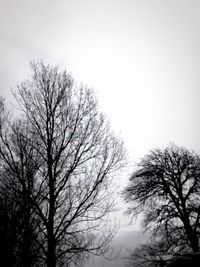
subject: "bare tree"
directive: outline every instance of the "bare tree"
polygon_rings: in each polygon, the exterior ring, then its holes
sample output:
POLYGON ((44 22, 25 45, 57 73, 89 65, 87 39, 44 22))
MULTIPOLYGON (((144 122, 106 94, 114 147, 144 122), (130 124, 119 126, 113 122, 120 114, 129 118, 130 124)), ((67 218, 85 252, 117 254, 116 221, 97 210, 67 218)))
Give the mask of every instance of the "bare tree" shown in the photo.
POLYGON ((128 211, 129 214, 134 214, 143 213, 144 218, 143 222, 145 227, 148 229, 153 229, 154 235, 158 234, 159 236, 161 229, 165 234, 160 236, 163 236, 168 244, 170 244, 174 251, 176 251, 184 247, 190 248, 191 250, 195 252, 199 251, 200 223, 200 159, 198 155, 183 148, 172 145, 163 150, 156 149, 142 159, 142 160, 138 165, 138 170, 136 170, 130 178, 129 184, 123 192, 125 200, 130 204, 128 211))
MULTIPOLYGON (((92 253, 103 254, 107 249, 112 233, 106 233, 106 217, 112 209, 113 201, 110 191, 110 183, 112 177, 124 163, 125 155, 122 141, 114 137, 110 130, 109 125, 102 114, 98 112, 97 102, 91 90, 82 86, 77 86, 71 77, 65 72, 61 72, 57 69, 41 63, 32 63, 33 74, 31 79, 21 84, 15 93, 16 98, 23 112, 23 119, 18 125, 20 134, 26 146, 25 151, 31 151, 32 155, 31 160, 32 179, 34 183, 31 190, 27 191, 27 186, 24 187, 35 214, 39 219, 37 231, 38 241, 46 260, 47 267, 63 266, 77 260, 84 253, 92 253)), ((13 155, 13 149, 9 145, 5 148, 13 155)))
POLYGON ((40 265, 38 259, 40 255, 40 250, 36 241, 37 237, 36 230, 36 222, 38 225, 38 221, 30 200, 30 195, 33 189, 34 183, 34 174, 38 169, 39 162, 35 153, 24 138, 24 131, 23 127, 19 121, 12 124, 9 120, 8 114, 5 111, 3 99, 1 105, 1 121, 0 144, 0 199, 1 213, 0 217, 1 223, 1 231, 3 236, 1 239, 2 246, 6 252, 2 254, 5 259, 5 266, 20 266, 27 267, 40 265))

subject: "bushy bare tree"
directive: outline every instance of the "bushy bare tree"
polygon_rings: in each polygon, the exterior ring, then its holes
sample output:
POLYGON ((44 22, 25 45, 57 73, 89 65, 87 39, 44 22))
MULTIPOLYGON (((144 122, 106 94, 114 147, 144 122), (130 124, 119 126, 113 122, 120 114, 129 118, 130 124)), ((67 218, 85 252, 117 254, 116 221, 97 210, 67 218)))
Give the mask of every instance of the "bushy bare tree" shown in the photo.
POLYGON ((36 216, 29 197, 33 189, 34 183, 34 172, 38 170, 36 156, 24 138, 24 130, 20 122, 10 123, 8 115, 5 111, 3 100, 1 102, 1 113, 0 152, 0 200, 1 212, 0 216, 1 226, 1 231, 2 235, 0 241, 3 248, 1 251, 3 259, 1 265, 4 261, 5 266, 39 266, 40 250, 37 242, 36 225, 36 216))
POLYGON ((137 169, 130 178, 129 184, 123 192, 125 200, 129 203, 128 214, 134 214, 143 213, 143 218, 144 227, 153 230, 154 235, 162 238, 164 243, 168 244, 168 248, 164 253, 176 253, 182 251, 186 248, 195 252, 199 251, 200 223, 200 159, 198 155, 183 148, 173 145, 168 146, 165 150, 155 149, 145 156, 139 164, 137 169))
POLYGON ((99 255, 106 252, 113 233, 108 231, 106 220, 107 216, 112 209, 113 203, 110 187, 111 178, 119 169, 124 164, 125 154, 122 141, 114 137, 104 116, 98 112, 97 102, 91 90, 83 86, 77 86, 70 75, 55 68, 41 63, 32 63, 32 78, 18 86, 15 95, 23 113, 23 118, 11 125, 8 130, 1 134, 1 158, 3 168, 8 172, 7 177, 17 178, 17 184, 20 188, 26 204, 30 206, 31 216, 27 217, 33 225, 35 239, 43 253, 45 263, 48 267, 63 266, 69 265, 72 261, 76 262, 84 255, 90 252, 99 255))

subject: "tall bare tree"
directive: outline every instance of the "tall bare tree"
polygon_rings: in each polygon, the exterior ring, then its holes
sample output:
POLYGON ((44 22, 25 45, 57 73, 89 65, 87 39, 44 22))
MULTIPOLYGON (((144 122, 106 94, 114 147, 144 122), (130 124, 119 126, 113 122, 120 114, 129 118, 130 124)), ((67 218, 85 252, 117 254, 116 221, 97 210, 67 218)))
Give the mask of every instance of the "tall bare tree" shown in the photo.
POLYGON ((129 183, 123 193, 126 201, 130 204, 129 206, 128 213, 134 214, 143 213, 144 218, 143 222, 145 227, 154 230, 154 233, 159 235, 161 230, 165 233, 163 236, 174 251, 176 251, 185 247, 189 248, 195 252, 199 251, 200 225, 200 159, 198 155, 183 148, 173 145, 172 145, 163 150, 156 149, 152 151, 146 156, 142 160, 138 165, 138 169, 133 174, 130 178, 129 183))
MULTIPOLYGON (((77 86, 70 75, 55 68, 41 63, 32 63, 32 78, 21 84, 14 93, 23 113, 23 122, 18 124, 23 141, 27 145, 26 149, 32 153, 32 179, 34 183, 32 189, 28 191, 29 201, 39 219, 38 228, 38 241, 46 259, 47 267, 64 266, 85 253, 90 252, 100 254, 105 252, 111 237, 106 231, 106 222, 102 230, 102 224, 111 210, 113 204, 110 192, 110 180, 124 163, 125 153, 122 141, 114 137, 104 116, 98 112, 97 102, 91 90, 83 86, 77 86)), ((13 148, 7 147, 13 154, 13 148)), ((27 192, 27 185, 24 190, 27 192)))

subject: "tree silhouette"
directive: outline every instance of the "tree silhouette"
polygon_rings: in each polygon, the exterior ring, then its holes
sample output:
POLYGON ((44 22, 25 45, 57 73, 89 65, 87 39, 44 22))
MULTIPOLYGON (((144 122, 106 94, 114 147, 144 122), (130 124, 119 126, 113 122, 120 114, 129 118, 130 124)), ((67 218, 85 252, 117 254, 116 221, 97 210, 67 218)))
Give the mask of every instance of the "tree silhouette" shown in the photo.
POLYGON ((139 213, 143 213, 143 223, 145 228, 153 230, 153 234, 162 237, 170 246, 171 251, 175 252, 187 248, 195 252, 199 251, 200 221, 200 159, 198 155, 183 148, 172 145, 163 150, 159 149, 152 150, 147 156, 146 155, 138 165, 138 169, 133 174, 130 178, 129 183, 123 193, 125 200, 130 203, 127 213, 135 215, 139 213))
MULTIPOLYGON (((91 90, 83 86, 77 86, 70 75, 55 68, 41 63, 32 63, 32 78, 18 86, 15 95, 23 114, 21 118, 12 123, 8 123, 1 133, 1 145, 0 150, 2 170, 6 173, 7 181, 5 188, 17 194, 16 201, 21 201, 20 209, 22 210, 23 223, 28 235, 30 226, 33 235, 31 239, 37 243, 41 259, 39 266, 45 265, 49 267, 64 266, 77 261, 90 252, 100 255, 106 252, 113 233, 107 226, 107 217, 113 206, 112 191, 110 184, 112 177, 124 163, 125 155, 122 141, 118 139, 111 133, 109 124, 98 110, 97 102, 91 90)), ((30 247, 27 242, 23 249, 30 247)), ((24 242, 30 239, 24 238, 24 242)))
MULTIPOLYGON (((36 234, 36 222, 38 225, 38 221, 31 204, 30 199, 30 195, 33 189, 33 184, 34 182, 33 177, 36 170, 36 158, 33 154, 33 150, 31 150, 23 136, 23 126, 18 122, 13 124, 9 122, 8 114, 5 113, 5 108, 1 106, 1 121, 0 144, 0 200, 1 212, 0 216, 1 224, 1 237, 0 242, 3 249, 1 250, 3 259, 2 263, 6 266, 39 266, 40 250, 37 243, 36 234)), ((0 104, 4 106, 3 99, 0 104)))

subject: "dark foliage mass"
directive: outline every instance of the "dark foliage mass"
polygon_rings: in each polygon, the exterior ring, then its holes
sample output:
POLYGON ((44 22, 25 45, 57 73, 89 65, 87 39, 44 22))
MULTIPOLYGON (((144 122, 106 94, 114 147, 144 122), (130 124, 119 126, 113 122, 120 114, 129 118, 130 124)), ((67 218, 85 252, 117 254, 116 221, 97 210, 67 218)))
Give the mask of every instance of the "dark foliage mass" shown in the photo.
POLYGON ((30 79, 18 86, 15 96, 21 109, 20 119, 10 120, 10 114, 5 111, 3 100, 1 101, 0 134, 0 248, 6 266, 46 266, 50 267, 65 266, 80 262, 83 266, 83 259, 90 253, 101 255, 107 251, 109 243, 113 235, 112 230, 108 228, 107 218, 113 206, 113 201, 110 183, 112 177, 124 163, 125 153, 122 142, 111 133, 109 125, 104 116, 98 112, 97 102, 92 91, 86 87, 76 85, 71 76, 66 73, 42 63, 32 63, 32 75, 30 79))
POLYGON ((129 183, 123 193, 125 199, 129 204, 128 213, 135 215, 139 213, 143 213, 143 224, 145 228, 152 231, 152 241, 148 244, 139 248, 133 252, 131 258, 135 265, 140 266, 158 266, 162 266, 162 261, 171 255, 172 256, 185 251, 199 252, 199 248, 200 229, 200 159, 198 155, 183 148, 173 145, 171 145, 164 150, 156 149, 143 158, 139 164, 137 169, 130 178, 129 183), (162 258, 158 263, 156 259, 162 258), (154 254, 152 258, 152 251, 154 254))

